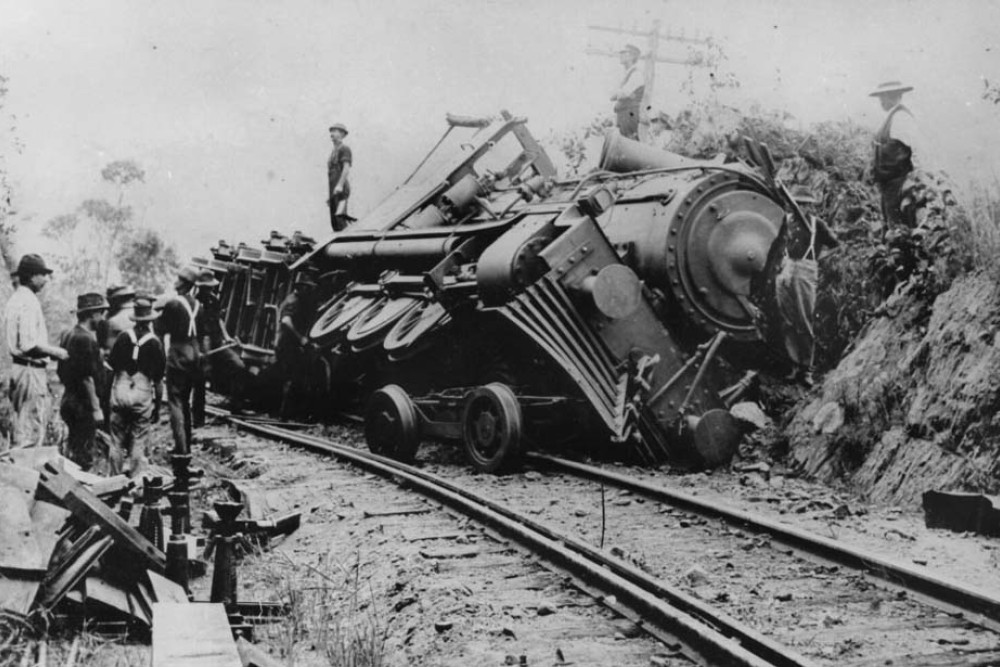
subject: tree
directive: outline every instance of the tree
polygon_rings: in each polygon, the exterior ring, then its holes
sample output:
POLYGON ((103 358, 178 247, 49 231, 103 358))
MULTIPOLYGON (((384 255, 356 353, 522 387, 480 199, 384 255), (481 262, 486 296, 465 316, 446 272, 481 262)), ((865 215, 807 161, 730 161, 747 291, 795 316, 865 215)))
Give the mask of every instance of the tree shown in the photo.
POLYGON ((164 285, 168 285, 181 265, 174 246, 166 242, 159 233, 153 230, 144 229, 131 231, 122 244, 117 257, 117 264, 123 282, 131 285, 139 292, 154 294, 162 291, 164 285))
POLYGON ((118 191, 117 205, 103 199, 87 199, 80 205, 75 213, 57 216, 47 223, 42 233, 61 244, 62 252, 54 260, 69 283, 80 289, 107 285, 117 271, 117 262, 125 239, 133 230, 133 208, 123 204, 127 189, 133 184, 144 182, 145 173, 135 162, 127 160, 111 162, 100 172, 105 182, 115 185, 118 191))
POLYGON ((52 256, 58 270, 51 289, 51 298, 68 304, 73 302, 77 294, 87 291, 103 291, 113 282, 126 282, 141 292, 158 293, 169 281, 179 266, 177 251, 158 232, 135 226, 133 208, 125 202, 130 189, 144 182, 146 172, 133 160, 117 160, 102 168, 101 176, 104 183, 114 186, 117 191, 116 202, 98 198, 85 199, 74 212, 57 216, 46 223, 42 233, 58 243, 59 251, 52 256))

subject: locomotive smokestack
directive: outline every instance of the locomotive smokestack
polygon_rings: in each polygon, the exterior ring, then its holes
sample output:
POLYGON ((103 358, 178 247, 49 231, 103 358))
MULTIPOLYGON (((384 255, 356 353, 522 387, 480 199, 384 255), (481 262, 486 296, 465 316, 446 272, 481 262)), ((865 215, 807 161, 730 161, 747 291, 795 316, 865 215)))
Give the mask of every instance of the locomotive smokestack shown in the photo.
POLYGON ((606 134, 600 158, 599 169, 618 173, 665 168, 694 168, 716 164, 708 161, 690 159, 672 152, 658 149, 624 137, 620 133, 617 129, 612 129, 606 134))

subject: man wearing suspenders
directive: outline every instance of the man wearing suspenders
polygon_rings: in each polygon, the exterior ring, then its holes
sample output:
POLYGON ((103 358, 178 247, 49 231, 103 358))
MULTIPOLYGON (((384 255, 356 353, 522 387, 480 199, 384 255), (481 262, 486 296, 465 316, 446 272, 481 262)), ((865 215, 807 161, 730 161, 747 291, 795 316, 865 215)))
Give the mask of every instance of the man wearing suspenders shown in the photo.
POLYGON ((195 287, 202 279, 201 272, 194 267, 189 266, 181 269, 175 284, 177 295, 166 302, 155 326, 156 333, 165 340, 169 336, 166 366, 166 387, 171 428, 174 437, 176 454, 189 454, 192 435, 192 414, 191 403, 192 393, 204 380, 200 365, 200 346, 198 338, 198 322, 200 305, 193 293, 195 287))
POLYGON ((126 473, 133 478, 140 474, 148 461, 148 436, 151 423, 157 421, 162 397, 162 380, 166 367, 166 359, 162 344, 152 330, 151 323, 158 318, 149 299, 141 297, 135 301, 134 311, 130 316, 135 328, 120 332, 112 347, 109 360, 113 375, 110 403, 111 407, 110 427, 114 450, 111 456, 112 474, 126 473))

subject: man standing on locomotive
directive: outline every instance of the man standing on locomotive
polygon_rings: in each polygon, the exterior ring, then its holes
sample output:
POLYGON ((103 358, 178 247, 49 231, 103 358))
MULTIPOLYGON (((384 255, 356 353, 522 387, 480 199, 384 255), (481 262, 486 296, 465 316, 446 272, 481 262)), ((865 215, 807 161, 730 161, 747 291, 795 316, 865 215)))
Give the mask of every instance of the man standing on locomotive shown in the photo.
POLYGON ((344 124, 336 123, 329 128, 330 137, 333 144, 333 148, 328 161, 328 178, 329 194, 328 203, 330 210, 331 225, 334 232, 342 231, 349 223, 351 219, 347 212, 347 204, 350 194, 350 188, 349 175, 352 164, 352 153, 350 147, 343 143, 348 133, 344 124))
POLYGON ((922 140, 912 112, 902 104, 903 93, 913 90, 913 86, 905 86, 897 80, 880 84, 869 96, 878 98, 882 109, 888 113, 874 140, 874 153, 872 167, 872 178, 880 190, 882 215, 887 227, 902 225, 915 226, 915 210, 911 207, 903 209, 903 187, 908 175, 919 166, 922 140))
POLYGON ((203 280, 200 270, 188 265, 180 270, 175 285, 176 296, 169 299, 165 304, 155 326, 156 333, 163 339, 169 335, 169 342, 166 365, 166 385, 171 428, 175 443, 175 454, 189 454, 193 428, 191 397, 199 383, 204 386, 204 378, 201 368, 201 358, 199 336, 199 316, 200 304, 194 295, 195 286, 203 280))
POLYGON ((43 289, 52 271, 48 269, 42 257, 35 253, 22 256, 17 269, 17 285, 6 306, 5 315, 7 344, 13 363, 9 385, 9 395, 14 412, 14 422, 11 431, 11 446, 16 447, 41 446, 45 436, 51 406, 46 371, 46 356, 62 361, 68 357, 66 350, 49 343, 47 329, 41 305, 36 295, 43 289))
POLYGON ((623 136, 630 139, 638 140, 638 133, 640 117, 640 109, 644 94, 645 86, 644 78, 637 65, 640 54, 638 47, 628 43, 620 52, 620 62, 626 72, 618 88, 611 96, 611 100, 615 102, 614 109, 616 116, 617 127, 623 136))

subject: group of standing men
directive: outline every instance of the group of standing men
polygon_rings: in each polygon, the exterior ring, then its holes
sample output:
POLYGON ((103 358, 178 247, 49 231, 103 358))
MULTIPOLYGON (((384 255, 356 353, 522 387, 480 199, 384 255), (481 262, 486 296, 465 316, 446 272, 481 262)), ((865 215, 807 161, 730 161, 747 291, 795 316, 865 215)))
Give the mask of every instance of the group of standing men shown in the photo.
MULTIPOLYGON (((138 475, 147 462, 149 426, 158 420, 165 378, 170 423, 177 453, 189 454, 193 424, 204 420, 205 377, 202 356, 210 342, 222 340, 222 348, 233 344, 220 320, 214 288, 219 284, 210 271, 187 266, 178 273, 174 296, 155 300, 124 286, 110 287, 105 294, 90 292, 77 296, 76 325, 62 334, 57 345, 51 345, 38 296, 52 272, 40 256, 32 254, 23 256, 14 275, 18 284, 6 307, 6 335, 13 363, 10 381, 10 397, 14 413, 11 443, 13 447, 40 446, 44 440, 51 408, 45 362, 50 358, 58 361, 57 372, 64 387, 59 413, 68 427, 65 455, 87 470, 105 460, 107 473, 138 475), (98 438, 99 429, 108 433, 106 453, 98 438)), ((246 370, 236 353, 239 368, 226 368, 236 381, 246 370)))

